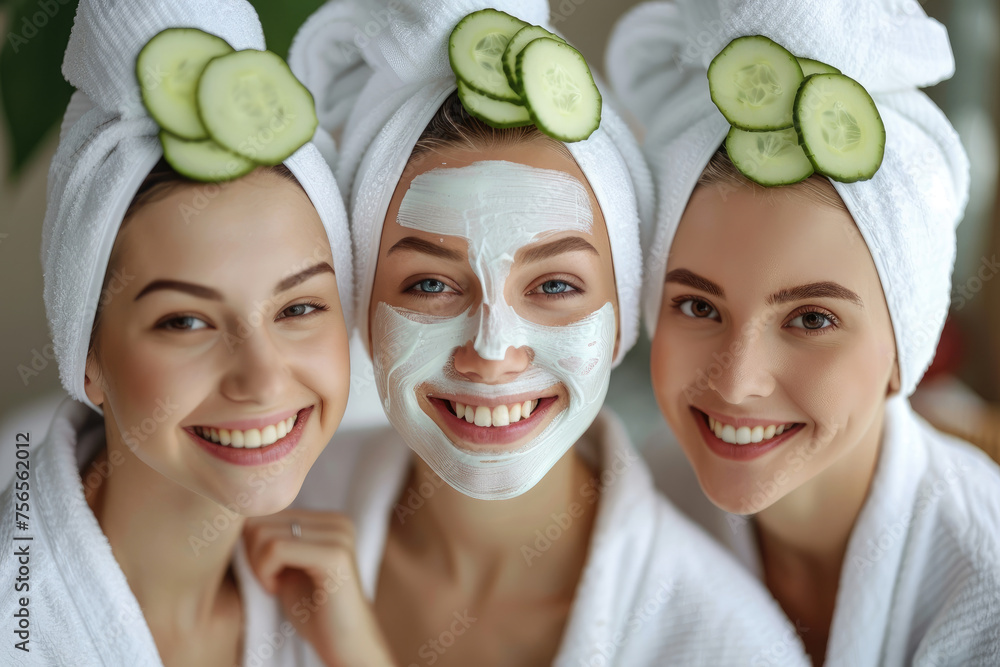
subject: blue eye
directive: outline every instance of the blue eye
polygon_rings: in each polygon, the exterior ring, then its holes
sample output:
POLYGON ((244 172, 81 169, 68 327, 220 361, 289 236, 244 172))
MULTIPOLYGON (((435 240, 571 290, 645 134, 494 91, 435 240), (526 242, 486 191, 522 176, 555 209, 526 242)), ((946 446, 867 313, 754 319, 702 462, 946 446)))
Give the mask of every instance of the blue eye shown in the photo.
POLYGON ((541 286, 542 291, 546 294, 563 294, 571 291, 575 291, 573 287, 564 281, 558 280, 551 280, 544 282, 541 286))
POLYGON ((424 279, 415 284, 411 289, 421 292, 432 294, 437 294, 444 293, 449 290, 448 286, 440 280, 432 279, 424 279))

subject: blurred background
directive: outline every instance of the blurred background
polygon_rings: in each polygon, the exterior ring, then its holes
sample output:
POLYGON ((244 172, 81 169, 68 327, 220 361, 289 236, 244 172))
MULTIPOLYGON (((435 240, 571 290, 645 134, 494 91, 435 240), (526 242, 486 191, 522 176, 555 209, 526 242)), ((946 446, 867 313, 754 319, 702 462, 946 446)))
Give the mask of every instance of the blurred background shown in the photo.
MULTIPOLYGON (((39 255, 48 166, 57 145, 57 129, 71 91, 59 72, 76 7, 76 0, 0 0, 0 33, 4 38, 0 59, 0 305, 0 443, 13 442, 13 432, 32 430, 32 443, 42 440, 49 416, 62 395, 44 313, 39 255)), ((931 0, 921 3, 928 14, 948 26, 958 68, 954 78, 927 91, 957 127, 972 163, 972 194, 961 228, 951 315, 934 364, 913 400, 916 408, 941 429, 967 437, 1000 460, 1000 203, 998 199, 998 137, 1000 133, 1000 92, 998 62, 1000 51, 1000 4, 995 0, 931 0)), ((644 443, 664 425, 649 388, 648 342, 643 339, 613 376, 608 402, 623 418, 638 445, 644 443)), ((638 2, 634 0, 550 0, 553 24, 601 71, 608 34, 618 17, 638 2)), ((259 12, 270 49, 284 56, 297 27, 323 0, 251 0, 259 12)), ((377 410, 356 411, 377 419, 377 410)))

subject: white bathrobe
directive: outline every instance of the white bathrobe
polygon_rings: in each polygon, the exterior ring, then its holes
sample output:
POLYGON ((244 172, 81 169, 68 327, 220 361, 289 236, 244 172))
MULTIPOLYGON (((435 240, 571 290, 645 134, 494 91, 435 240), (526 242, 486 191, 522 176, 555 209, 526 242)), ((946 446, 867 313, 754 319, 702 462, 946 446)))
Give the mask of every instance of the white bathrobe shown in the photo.
MULTIPOLYGON (((827 667, 904 666, 939 667, 944 665, 994 667, 1000 666, 1000 470, 983 452, 964 442, 937 432, 913 412, 905 398, 896 397, 888 401, 883 441, 871 490, 852 531, 842 571, 825 663, 827 667)), ((645 450, 659 487, 682 510, 736 554, 750 571, 761 578, 762 569, 751 520, 719 510, 702 494, 693 470, 672 434, 666 429, 652 437, 645 450)))
MULTIPOLYGON (((103 422, 89 407, 67 398, 57 412, 45 441, 35 448, 30 460, 28 530, 15 529, 15 487, 9 486, 0 497, 0 544, 3 550, 0 565, 1 664, 80 667, 108 666, 139 667, 163 665, 140 607, 85 497, 80 473, 104 444, 103 422), (21 598, 28 598, 29 636, 27 653, 15 647, 23 638, 14 634, 21 598), (15 591, 15 582, 22 564, 14 551, 27 548, 27 591, 15 591)), ((310 664, 315 655, 296 634, 284 617, 276 600, 263 590, 249 569, 241 542, 235 550, 234 568, 244 609, 244 667, 273 667, 310 664)))
MULTIPOLYGON (((597 515, 588 558, 555 663, 560 666, 621 665, 627 667, 674 665, 755 665, 808 664, 796 634, 766 591, 749 577, 736 562, 657 493, 647 469, 617 418, 605 409, 577 446, 603 480, 597 515)), ((361 585, 370 599, 374 597, 390 522, 412 507, 419 511, 422 496, 433 493, 432 482, 419 479, 415 489, 404 491, 412 463, 412 453, 391 428, 348 436, 338 435, 312 468, 296 504, 315 509, 343 509, 355 520, 361 585)), ((545 553, 545 541, 541 539, 521 550, 526 559, 545 553)), ((540 529, 557 540, 559 525, 555 522, 540 529)))

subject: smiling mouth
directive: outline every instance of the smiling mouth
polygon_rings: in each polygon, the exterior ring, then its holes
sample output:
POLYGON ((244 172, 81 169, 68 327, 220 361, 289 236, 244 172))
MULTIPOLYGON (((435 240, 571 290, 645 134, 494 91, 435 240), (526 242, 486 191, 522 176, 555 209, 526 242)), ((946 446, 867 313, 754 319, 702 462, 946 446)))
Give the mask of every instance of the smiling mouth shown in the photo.
POLYGON ((264 427, 242 430, 200 426, 191 427, 196 434, 203 439, 213 443, 234 448, 242 448, 251 449, 268 446, 283 438, 294 429, 299 417, 299 412, 285 419, 264 427))
POLYGON ((455 416, 479 427, 502 427, 529 419, 532 413, 539 404, 544 399, 540 398, 507 405, 487 406, 466 405, 456 401, 448 400, 444 401, 450 413, 455 416))
POLYGON ((774 423, 765 425, 747 426, 737 426, 715 419, 699 410, 695 409, 717 439, 728 444, 740 446, 767 442, 791 431, 799 429, 805 425, 801 423, 774 423))

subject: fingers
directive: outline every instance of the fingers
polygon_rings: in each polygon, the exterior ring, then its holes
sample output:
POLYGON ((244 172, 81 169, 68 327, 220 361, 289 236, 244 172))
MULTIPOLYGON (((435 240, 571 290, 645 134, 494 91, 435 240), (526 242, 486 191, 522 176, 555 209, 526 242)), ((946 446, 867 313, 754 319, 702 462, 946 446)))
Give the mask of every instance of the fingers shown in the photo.
POLYGON ((244 540, 250 565, 266 590, 273 594, 277 592, 279 575, 287 568, 301 570, 311 577, 318 585, 328 576, 330 570, 343 569, 351 573, 357 570, 354 563, 355 553, 354 528, 352 522, 344 515, 328 512, 316 512, 297 510, 248 520, 244 530, 244 540), (300 536, 295 536, 292 524, 298 524, 300 536))

